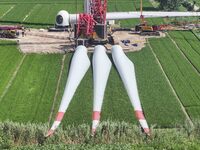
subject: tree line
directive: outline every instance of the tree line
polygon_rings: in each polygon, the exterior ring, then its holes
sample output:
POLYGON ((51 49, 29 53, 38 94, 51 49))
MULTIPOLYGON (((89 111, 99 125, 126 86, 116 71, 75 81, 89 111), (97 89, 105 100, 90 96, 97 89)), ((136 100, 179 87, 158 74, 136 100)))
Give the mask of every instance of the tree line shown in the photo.
POLYGON ((196 1, 191 2, 191 3, 186 0, 155 0, 160 3, 159 8, 162 10, 170 11, 171 10, 178 10, 181 5, 182 5, 188 9, 190 11, 192 11, 193 10, 196 3, 196 1))

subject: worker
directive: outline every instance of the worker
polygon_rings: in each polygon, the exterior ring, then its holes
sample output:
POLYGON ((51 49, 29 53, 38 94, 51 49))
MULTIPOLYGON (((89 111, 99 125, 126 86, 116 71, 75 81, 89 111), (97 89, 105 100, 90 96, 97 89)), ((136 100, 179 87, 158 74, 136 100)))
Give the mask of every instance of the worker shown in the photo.
POLYGON ((25 33, 23 29, 22 32, 22 37, 24 37, 25 33))
POLYGON ((20 34, 18 30, 16 31, 16 35, 18 38, 20 34))

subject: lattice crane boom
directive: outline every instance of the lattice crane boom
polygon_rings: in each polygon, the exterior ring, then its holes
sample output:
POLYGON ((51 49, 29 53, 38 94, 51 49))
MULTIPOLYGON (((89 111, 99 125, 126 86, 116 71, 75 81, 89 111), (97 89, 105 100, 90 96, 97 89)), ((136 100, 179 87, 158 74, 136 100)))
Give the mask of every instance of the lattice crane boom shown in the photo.
POLYGON ((79 14, 79 18, 77 24, 77 36, 83 35, 85 37, 91 36, 92 35, 94 31, 95 25, 100 24, 104 24, 105 26, 106 22, 107 4, 107 0, 87 0, 86 4, 87 3, 89 5, 88 8, 90 12, 84 13, 83 14, 79 14))

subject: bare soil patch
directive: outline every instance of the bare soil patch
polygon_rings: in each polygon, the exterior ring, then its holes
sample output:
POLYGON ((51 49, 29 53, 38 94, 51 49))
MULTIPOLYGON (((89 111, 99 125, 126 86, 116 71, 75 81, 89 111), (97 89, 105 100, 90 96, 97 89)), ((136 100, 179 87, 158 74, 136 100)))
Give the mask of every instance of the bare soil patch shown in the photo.
MULTIPOLYGON (((76 47, 73 38, 73 31, 72 33, 65 31, 67 32, 48 32, 47 30, 41 29, 30 29, 25 32, 25 36, 21 36, 23 35, 21 33, 18 39, 15 40, 18 42, 19 46, 21 52, 27 54, 33 53, 46 54, 59 53, 63 54, 65 53, 74 51, 76 47)), ((117 31, 113 33, 113 35, 114 43, 117 44, 121 45, 124 51, 127 52, 131 52, 138 51, 145 47, 148 38, 160 38, 165 37, 165 33, 160 32, 160 36, 141 36, 138 34, 134 34, 133 32, 127 31, 117 31), (128 43, 123 43, 124 39, 125 40, 131 41, 128 43)), ((112 45, 110 44, 106 44, 105 47, 107 48, 107 52, 111 52, 112 45)), ((91 46, 87 48, 89 52, 93 52, 95 46, 91 46)))

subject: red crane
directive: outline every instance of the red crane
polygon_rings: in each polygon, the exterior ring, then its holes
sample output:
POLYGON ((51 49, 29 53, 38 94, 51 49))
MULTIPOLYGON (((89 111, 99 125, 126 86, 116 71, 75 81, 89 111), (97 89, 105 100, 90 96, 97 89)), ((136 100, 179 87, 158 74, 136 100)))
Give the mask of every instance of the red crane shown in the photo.
POLYGON ((95 28, 95 25, 100 24, 104 24, 105 26, 106 22, 107 4, 107 0, 90 0, 90 10, 91 12, 87 14, 85 13, 79 14, 79 18, 77 24, 77 34, 76 32, 77 37, 81 36, 85 37, 89 37, 92 36, 93 33, 95 28))

